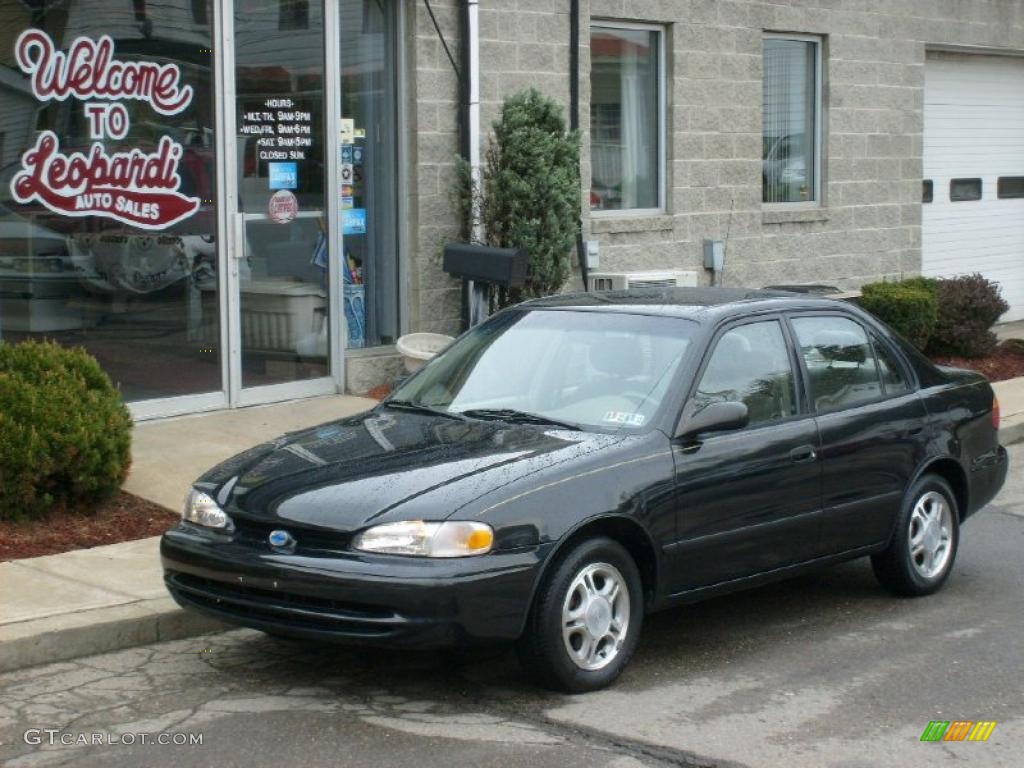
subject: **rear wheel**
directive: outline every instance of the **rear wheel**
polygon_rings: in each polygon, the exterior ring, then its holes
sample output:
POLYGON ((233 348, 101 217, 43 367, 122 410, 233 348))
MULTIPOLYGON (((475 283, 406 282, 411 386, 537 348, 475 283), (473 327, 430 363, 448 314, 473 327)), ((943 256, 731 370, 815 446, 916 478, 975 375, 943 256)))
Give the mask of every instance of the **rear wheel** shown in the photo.
POLYGON ((959 514, 955 496, 946 480, 934 475, 926 475, 915 483, 908 493, 899 517, 893 539, 886 550, 872 557, 872 565, 876 576, 885 587, 897 594, 909 596, 922 596, 937 591, 949 576, 954 562, 959 540, 959 514))
POLYGON ((567 692, 583 692, 605 687, 617 678, 632 656, 638 643, 643 614, 643 596, 641 579, 636 565, 627 551, 614 540, 602 537, 581 542, 563 556, 540 586, 525 631, 518 644, 519 655, 524 665, 544 686, 567 692))

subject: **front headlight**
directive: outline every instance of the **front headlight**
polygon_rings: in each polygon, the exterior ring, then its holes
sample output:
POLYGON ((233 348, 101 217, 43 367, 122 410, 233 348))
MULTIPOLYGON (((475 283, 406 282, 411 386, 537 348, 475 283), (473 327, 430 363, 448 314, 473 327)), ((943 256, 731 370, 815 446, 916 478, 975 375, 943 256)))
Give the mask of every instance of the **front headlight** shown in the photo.
POLYGON ((480 555, 490 552, 494 537, 492 528, 484 523, 451 521, 441 522, 406 521, 375 526, 358 535, 353 546, 361 551, 440 558, 480 555))
POLYGON ((186 496, 182 517, 184 521, 210 528, 219 529, 229 529, 232 521, 210 496, 193 488, 186 496))

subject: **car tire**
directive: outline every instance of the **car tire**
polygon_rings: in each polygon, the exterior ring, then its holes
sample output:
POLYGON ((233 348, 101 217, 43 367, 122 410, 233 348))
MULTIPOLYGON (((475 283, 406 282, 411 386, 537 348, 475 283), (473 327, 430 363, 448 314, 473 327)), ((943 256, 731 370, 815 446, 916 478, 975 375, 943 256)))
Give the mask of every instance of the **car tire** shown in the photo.
POLYGON ((930 594, 942 587, 951 572, 959 544, 959 511, 955 495, 947 482, 937 475, 925 475, 913 484, 905 497, 891 541, 885 550, 871 557, 874 573, 884 587, 900 596, 922 596, 930 594))
POLYGON ((612 683, 628 663, 638 644, 644 612, 642 581, 636 564, 623 546, 612 539, 601 537, 585 540, 574 546, 555 562, 538 589, 524 632, 517 645, 520 661, 542 686, 563 692, 576 693, 597 690, 612 683))

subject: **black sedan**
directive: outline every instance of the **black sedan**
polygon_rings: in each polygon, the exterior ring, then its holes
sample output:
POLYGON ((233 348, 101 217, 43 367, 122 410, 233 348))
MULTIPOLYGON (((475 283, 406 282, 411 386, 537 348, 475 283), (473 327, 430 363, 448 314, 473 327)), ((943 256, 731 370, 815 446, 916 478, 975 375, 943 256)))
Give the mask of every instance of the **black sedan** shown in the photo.
POLYGON ((936 367, 878 321, 848 303, 777 293, 714 289, 681 289, 559 296, 511 307, 465 334, 370 412, 282 437, 231 459, 197 480, 187 499, 182 522, 164 535, 161 548, 167 587, 180 604, 234 623, 292 637, 427 648, 476 641, 516 641, 521 657, 544 684, 570 691, 594 690, 614 680, 636 649, 645 613, 867 555, 882 585, 899 595, 925 595, 938 589, 950 575, 963 522, 995 496, 1007 474, 1007 453, 997 442, 998 406, 987 380, 972 372, 936 367))

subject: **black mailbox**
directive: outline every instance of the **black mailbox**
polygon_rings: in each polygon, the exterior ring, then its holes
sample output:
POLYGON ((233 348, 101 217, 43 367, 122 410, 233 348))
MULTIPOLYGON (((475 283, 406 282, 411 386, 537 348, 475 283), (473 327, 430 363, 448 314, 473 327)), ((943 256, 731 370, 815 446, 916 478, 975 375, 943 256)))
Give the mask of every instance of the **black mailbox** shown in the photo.
POLYGON ((506 288, 517 288, 525 285, 527 270, 527 252, 523 249, 503 248, 466 244, 453 244, 445 246, 443 260, 443 270, 451 276, 506 288))

